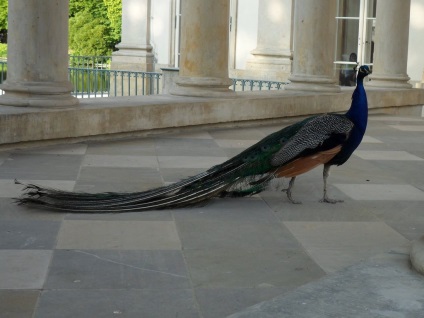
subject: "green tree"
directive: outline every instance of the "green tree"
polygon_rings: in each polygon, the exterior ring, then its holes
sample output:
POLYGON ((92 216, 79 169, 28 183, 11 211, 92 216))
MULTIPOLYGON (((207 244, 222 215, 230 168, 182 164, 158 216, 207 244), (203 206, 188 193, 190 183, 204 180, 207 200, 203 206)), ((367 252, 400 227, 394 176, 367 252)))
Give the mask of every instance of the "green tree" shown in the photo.
POLYGON ((86 11, 90 12, 93 16, 97 18, 101 17, 105 19, 107 19, 106 7, 105 6, 103 1, 95 0, 70 0, 69 3, 69 15, 70 17, 74 17, 77 13, 84 11, 86 11))
POLYGON ((7 56, 7 44, 1 43, 0 44, 0 58, 8 57, 7 56))
POLYGON ((113 41, 115 41, 115 44, 120 41, 121 34, 122 20, 122 0, 103 0, 104 3, 107 9, 107 16, 110 22, 111 34, 113 41))
MULTIPOLYGON (((121 30, 122 4, 122 0, 69 0, 69 47, 73 54, 80 55, 109 55, 113 51, 116 44, 120 42, 121 30)), ((0 0, 0 34, 7 34, 7 23, 8 0, 0 0)), ((2 52, 6 50, 3 46, 2 52)))
POLYGON ((69 46, 73 54, 78 55, 110 55, 116 44, 120 42, 122 7, 122 0, 70 0, 69 7, 69 46))
POLYGON ((109 49, 105 38, 107 37, 107 27, 102 22, 101 18, 94 18, 89 11, 83 11, 76 13, 76 15, 70 19, 69 45, 74 55, 94 55, 92 56, 106 55, 110 54, 110 49, 109 49))
POLYGON ((6 0, 0 0, 0 57, 6 57, 7 55, 7 44, 5 44, 7 38, 8 18, 8 1, 6 0))
POLYGON ((8 13, 8 0, 0 0, 0 30, 7 30, 8 26, 8 19, 7 21, 8 13))

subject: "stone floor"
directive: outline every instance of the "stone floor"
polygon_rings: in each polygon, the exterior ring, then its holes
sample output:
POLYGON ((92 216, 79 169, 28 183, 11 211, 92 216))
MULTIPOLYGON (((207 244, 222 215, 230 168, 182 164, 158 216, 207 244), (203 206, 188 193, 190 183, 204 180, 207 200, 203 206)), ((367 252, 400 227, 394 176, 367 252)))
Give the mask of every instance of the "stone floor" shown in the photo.
MULTIPOLYGON (((206 206, 187 209, 104 215, 67 214, 16 206, 11 199, 19 195, 21 188, 12 181, 16 178, 62 189, 93 192, 102 191, 138 191, 169 183, 202 171, 234 155, 280 127, 276 125, 233 129, 213 129, 206 131, 104 142, 92 142, 0 152, 0 316, 5 318, 110 317, 195 317, 210 318, 236 316, 248 307, 264 301, 288 305, 309 293, 315 293, 315 303, 324 303, 318 297, 330 297, 338 291, 331 283, 339 280, 347 282, 368 280, 379 275, 376 271, 363 271, 368 259, 379 255, 397 255, 393 266, 419 284, 424 283, 424 277, 415 274, 408 265, 408 249, 410 241, 424 235, 424 118, 372 115, 367 135, 359 149, 344 166, 332 168, 330 195, 346 201, 335 205, 319 203, 322 189, 322 169, 315 169, 296 180, 294 197, 304 202, 300 205, 290 204, 281 192, 271 190, 250 198, 213 200, 206 206), (310 285, 329 282, 330 287, 324 290, 310 285)), ((352 307, 357 314, 345 317, 413 317, 424 310, 424 289, 415 289, 418 299, 411 306, 400 306, 395 315, 346 304, 346 313, 352 307)), ((328 315, 318 311, 310 316, 287 311, 284 317, 343 317, 344 306, 341 302, 338 314, 328 315)), ((265 313, 267 306, 256 306, 248 317, 283 317, 265 313)), ((356 285, 358 294, 369 285, 356 285)), ((383 267, 385 258, 380 256, 378 265, 383 267)), ((404 296, 392 293, 388 300, 404 296)), ((380 306, 385 303, 381 295, 377 295, 380 306)), ((377 294, 363 292, 370 299, 377 294)))

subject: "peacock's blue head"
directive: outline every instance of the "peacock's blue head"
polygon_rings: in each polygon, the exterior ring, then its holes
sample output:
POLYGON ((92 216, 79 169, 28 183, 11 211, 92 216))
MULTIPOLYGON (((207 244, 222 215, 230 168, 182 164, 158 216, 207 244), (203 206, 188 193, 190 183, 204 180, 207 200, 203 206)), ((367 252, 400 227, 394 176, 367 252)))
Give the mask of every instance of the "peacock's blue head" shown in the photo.
POLYGON ((360 66, 358 70, 358 74, 357 77, 360 78, 365 78, 367 75, 371 74, 371 71, 367 65, 363 65, 361 66, 360 66))

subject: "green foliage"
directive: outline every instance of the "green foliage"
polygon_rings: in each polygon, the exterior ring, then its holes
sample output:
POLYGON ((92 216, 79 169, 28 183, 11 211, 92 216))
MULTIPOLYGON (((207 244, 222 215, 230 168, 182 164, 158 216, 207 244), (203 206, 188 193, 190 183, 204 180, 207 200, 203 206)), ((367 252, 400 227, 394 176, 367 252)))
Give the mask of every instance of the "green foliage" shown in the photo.
POLYGON ((111 29, 111 36, 114 41, 116 41, 116 43, 120 41, 121 32, 122 20, 122 0, 103 0, 104 3, 107 9, 107 16, 109 20, 111 29))
POLYGON ((108 47, 106 39, 107 35, 107 27, 102 22, 101 18, 94 18, 89 11, 77 12, 75 16, 70 19, 69 45, 74 55, 107 55, 111 52, 108 47))
POLYGON ((8 13, 8 0, 0 0, 0 30, 7 30, 8 26, 8 19, 7 21, 8 13))
POLYGON ((99 18, 107 19, 106 8, 102 0, 70 0, 69 3, 69 16, 72 17, 76 16, 76 14, 83 11, 87 11, 91 13, 94 17, 99 18))
POLYGON ((122 0, 70 0, 69 5, 69 45, 70 49, 74 55, 109 55, 116 45, 120 40, 121 30, 122 0))
MULTIPOLYGON (((69 0, 69 47, 73 54, 78 55, 110 55, 116 44, 120 42, 121 30, 122 4, 122 0, 69 0)), ((7 30, 7 22, 8 0, 0 0, 0 30, 7 30)), ((0 56, 6 56, 7 52, 7 46, 0 44, 0 56)))
POLYGON ((7 44, 0 43, 0 58, 3 57, 7 57, 7 44))

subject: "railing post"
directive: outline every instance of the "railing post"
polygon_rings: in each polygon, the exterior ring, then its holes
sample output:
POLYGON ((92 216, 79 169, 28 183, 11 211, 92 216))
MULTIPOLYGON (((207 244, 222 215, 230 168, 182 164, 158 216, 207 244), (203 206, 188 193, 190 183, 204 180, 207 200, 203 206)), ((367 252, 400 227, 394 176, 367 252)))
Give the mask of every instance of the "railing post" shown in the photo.
POLYGON ((176 80, 179 74, 179 69, 177 68, 161 68, 163 76, 162 77, 162 94, 169 94, 170 90, 173 89, 176 80))

